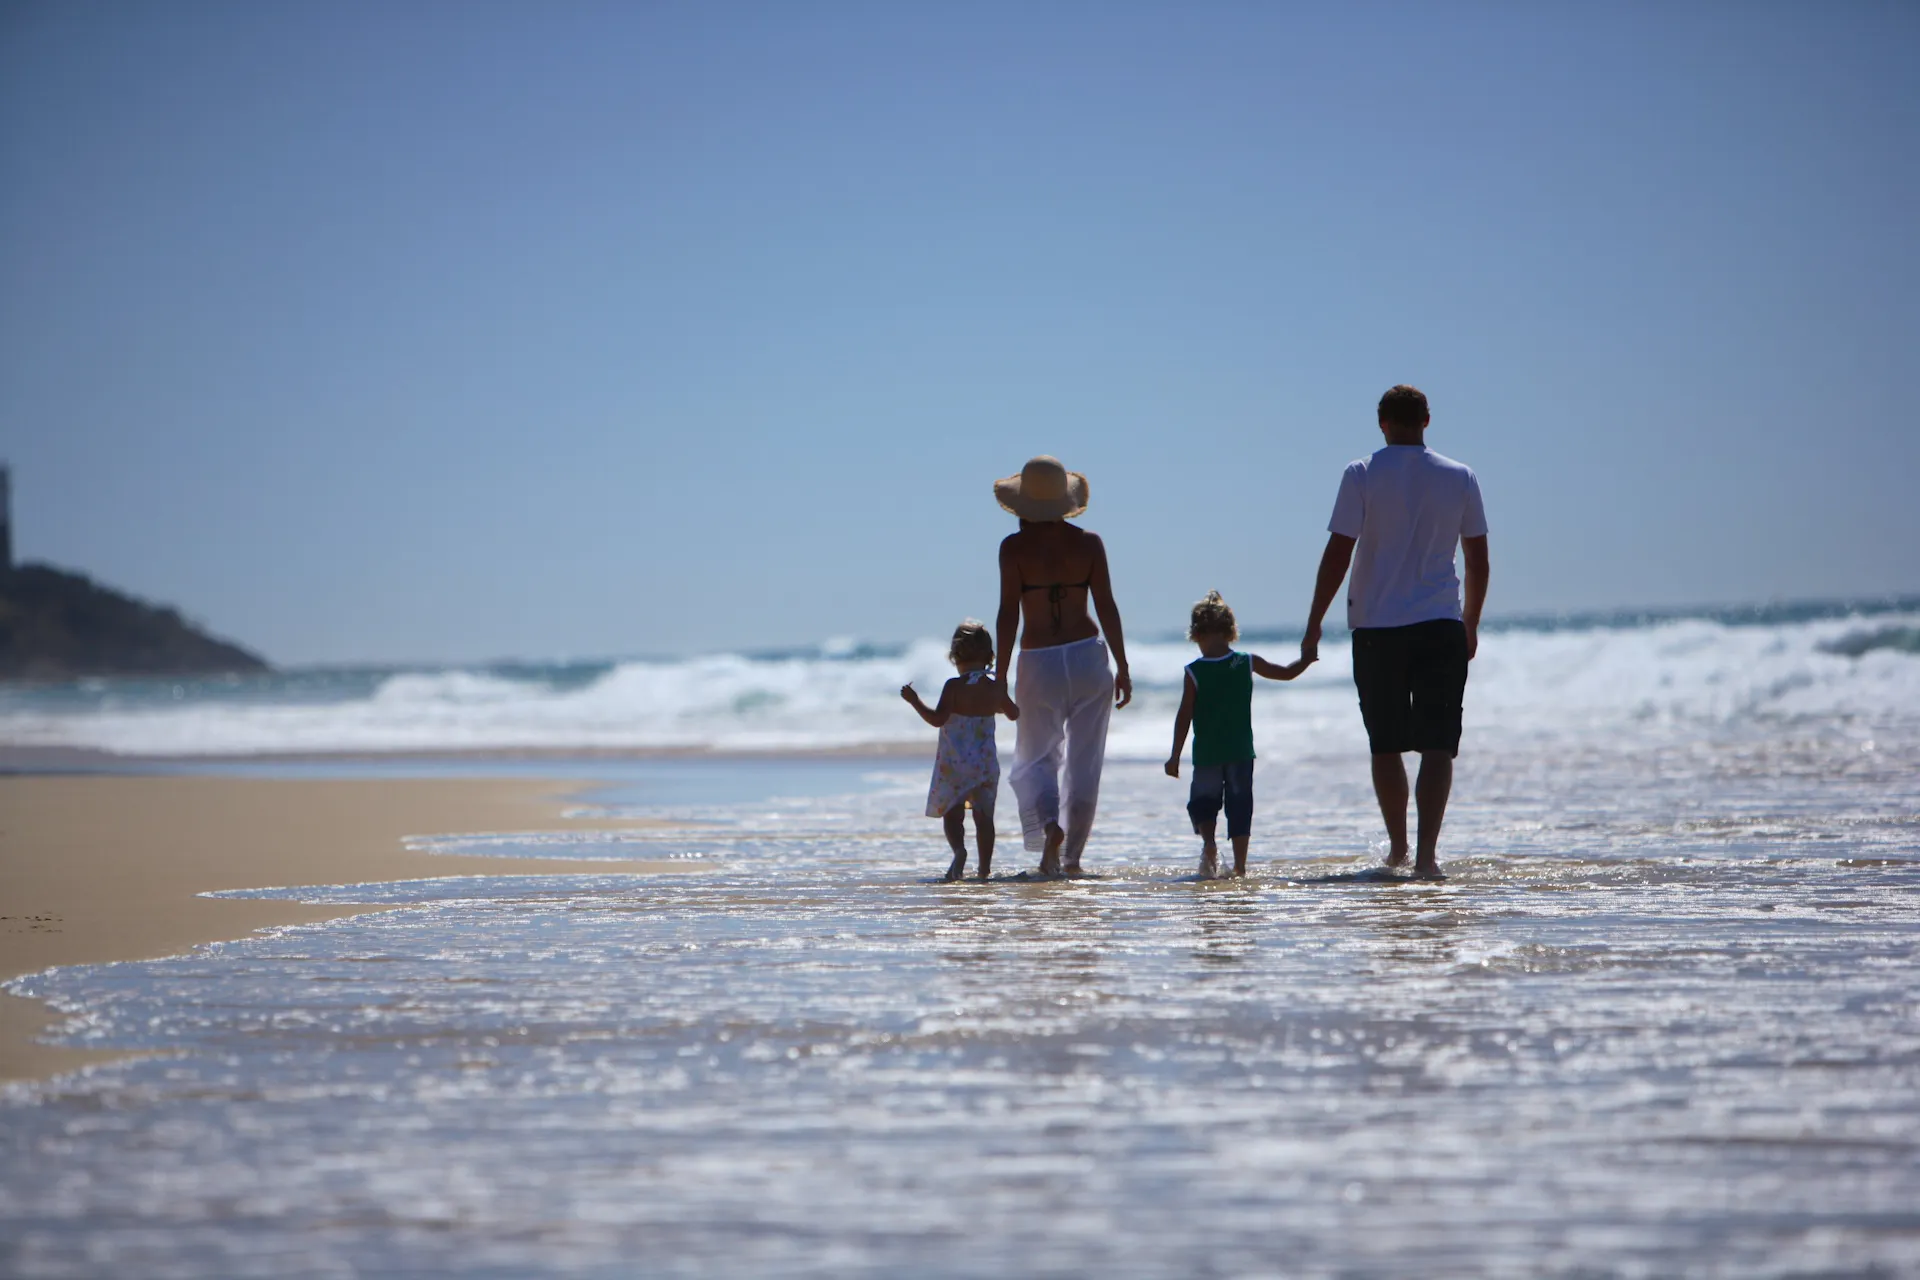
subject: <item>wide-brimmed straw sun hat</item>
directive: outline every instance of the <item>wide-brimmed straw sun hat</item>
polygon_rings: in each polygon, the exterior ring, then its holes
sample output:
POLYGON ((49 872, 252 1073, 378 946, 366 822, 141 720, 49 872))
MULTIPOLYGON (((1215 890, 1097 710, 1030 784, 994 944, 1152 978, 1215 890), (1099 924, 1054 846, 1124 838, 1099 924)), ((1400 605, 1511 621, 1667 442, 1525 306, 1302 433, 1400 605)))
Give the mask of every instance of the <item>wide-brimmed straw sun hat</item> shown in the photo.
POLYGON ((1064 520, 1080 515, 1088 506, 1089 486, 1085 475, 1068 471, 1058 459, 1048 455, 1039 455, 1027 462, 1020 474, 996 481, 993 486, 999 506, 1025 520, 1034 521, 1064 520))

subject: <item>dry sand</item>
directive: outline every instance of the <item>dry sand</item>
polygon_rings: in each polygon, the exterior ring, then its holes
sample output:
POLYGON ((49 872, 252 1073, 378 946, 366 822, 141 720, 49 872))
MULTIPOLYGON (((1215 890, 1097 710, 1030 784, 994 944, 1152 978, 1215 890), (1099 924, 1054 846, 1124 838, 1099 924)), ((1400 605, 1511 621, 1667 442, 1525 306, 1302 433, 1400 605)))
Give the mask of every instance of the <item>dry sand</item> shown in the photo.
MULTIPOLYGON (((641 822, 565 820, 561 803, 575 787, 565 783, 516 779, 271 780, 209 777, 104 776, 0 776, 0 981, 54 966, 147 959, 182 953, 199 944, 238 938, 260 928, 333 919, 379 908, 305 905, 289 901, 209 899, 195 895, 214 890, 389 881, 450 875, 582 872, 579 861, 444 856, 407 850, 401 839, 417 835, 581 828, 632 828, 641 822)), ((0 1080, 42 1077, 116 1055, 58 1048, 35 1042, 55 1016, 38 1002, 0 993, 0 1080)), ((594 862, 591 872, 680 870, 685 865, 659 862, 594 862)))

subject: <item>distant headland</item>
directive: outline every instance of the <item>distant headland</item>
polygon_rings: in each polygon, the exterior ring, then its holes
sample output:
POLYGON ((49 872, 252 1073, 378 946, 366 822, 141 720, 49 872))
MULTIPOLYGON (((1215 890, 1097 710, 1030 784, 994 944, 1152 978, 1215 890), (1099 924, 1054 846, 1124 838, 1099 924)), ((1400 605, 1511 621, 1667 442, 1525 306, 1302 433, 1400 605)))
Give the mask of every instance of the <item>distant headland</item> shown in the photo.
POLYGON ((0 466, 0 680, 56 681, 87 677, 133 675, 204 675, 263 672, 271 668, 261 657, 237 645, 209 636, 173 610, 119 593, 78 574, 43 564, 13 565, 7 470, 0 466))

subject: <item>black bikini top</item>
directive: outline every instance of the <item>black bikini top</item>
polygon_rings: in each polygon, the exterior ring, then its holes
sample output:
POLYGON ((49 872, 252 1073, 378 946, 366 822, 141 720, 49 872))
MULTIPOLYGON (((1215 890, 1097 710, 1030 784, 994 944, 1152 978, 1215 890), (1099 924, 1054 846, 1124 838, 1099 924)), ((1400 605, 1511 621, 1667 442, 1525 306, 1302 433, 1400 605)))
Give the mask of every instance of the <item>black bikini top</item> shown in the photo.
POLYGON ((1066 591, 1076 589, 1091 589, 1091 578, 1076 584, 1061 583, 1049 584, 1023 584, 1021 590, 1023 594, 1028 591, 1041 590, 1048 590, 1055 633, 1059 631, 1062 622, 1061 605, 1066 591))

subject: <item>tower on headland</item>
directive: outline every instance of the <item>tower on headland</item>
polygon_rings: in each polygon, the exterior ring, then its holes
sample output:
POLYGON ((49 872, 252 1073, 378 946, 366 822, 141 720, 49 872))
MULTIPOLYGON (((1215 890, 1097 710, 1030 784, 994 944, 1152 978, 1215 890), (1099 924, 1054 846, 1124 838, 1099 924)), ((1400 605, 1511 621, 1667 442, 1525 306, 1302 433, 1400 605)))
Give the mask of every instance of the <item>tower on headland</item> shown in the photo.
POLYGON ((8 466, 0 463, 0 573, 10 572, 13 567, 10 506, 10 480, 8 466))

